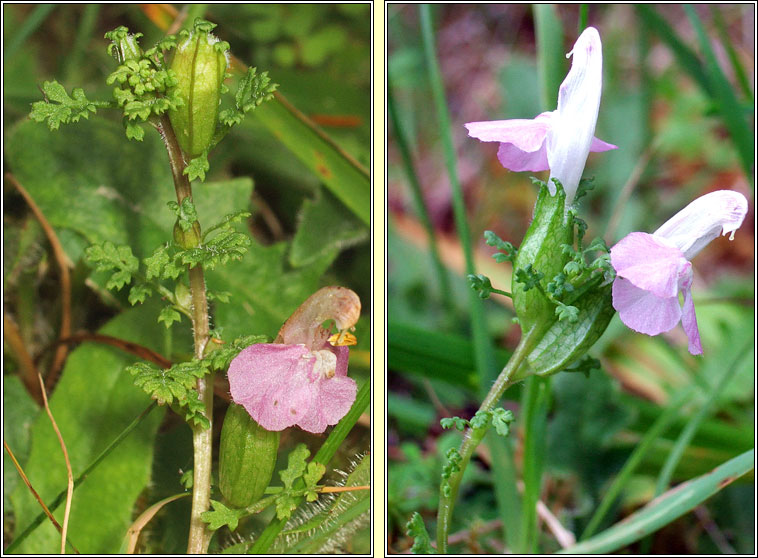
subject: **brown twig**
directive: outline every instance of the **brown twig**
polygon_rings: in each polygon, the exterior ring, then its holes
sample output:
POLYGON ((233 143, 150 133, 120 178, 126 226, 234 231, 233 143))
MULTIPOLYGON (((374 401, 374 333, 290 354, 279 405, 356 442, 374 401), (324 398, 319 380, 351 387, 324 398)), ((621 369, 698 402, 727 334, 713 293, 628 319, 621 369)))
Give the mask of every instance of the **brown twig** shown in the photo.
POLYGON ((43 379, 41 375, 37 374, 42 392, 44 407, 51 421, 54 430, 61 446, 66 465, 68 480, 66 500, 63 523, 61 533, 61 554, 65 554, 66 534, 67 534, 70 511, 74 487, 74 482, 72 470, 66 446, 56 422, 49 407, 43 379))
MULTIPOLYGON (((58 531, 62 534, 62 528, 34 488, 9 447, 6 441, 4 439, 4 446, 13 463, 22 479, 42 508, 44 512, 58 531)), ((68 543, 77 554, 79 554, 78 550, 69 540, 68 543)))
POLYGON ((37 370, 35 365, 25 346, 20 333, 15 323, 8 315, 4 313, 3 320, 3 331, 4 337, 15 356, 22 372, 21 378, 28 391, 40 406, 43 402, 42 395, 37 380, 37 370))
MULTIPOLYGON (((45 232, 51 247, 60 272, 61 300, 61 321, 58 339, 62 339, 69 336, 71 328, 71 283, 69 271, 69 262, 64 250, 54 230, 40 209, 29 194, 11 173, 6 173, 6 179, 11 182, 24 198, 45 232)), ((46 385, 49 390, 53 386, 68 354, 68 347, 64 344, 60 344, 56 350, 53 361, 47 374, 46 385)))
POLYGON ((110 345, 131 354, 133 354, 144 360, 149 361, 163 368, 168 368, 172 365, 172 361, 158 353, 142 345, 111 336, 97 333, 83 332, 79 332, 57 341, 57 343, 73 344, 88 341, 110 345))

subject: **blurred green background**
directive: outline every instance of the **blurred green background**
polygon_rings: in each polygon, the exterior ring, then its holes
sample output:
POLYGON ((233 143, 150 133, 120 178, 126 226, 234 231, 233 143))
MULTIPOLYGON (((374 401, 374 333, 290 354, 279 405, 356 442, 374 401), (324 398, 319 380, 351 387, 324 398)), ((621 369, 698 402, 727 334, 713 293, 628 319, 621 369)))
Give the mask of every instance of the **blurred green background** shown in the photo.
MULTIPOLYGON (((704 473, 753 446, 754 434, 754 73, 754 5, 696 5, 694 20, 683 6, 589 5, 588 24, 598 28, 603 43, 604 85, 596 136, 619 146, 617 151, 590 155, 584 176, 595 176, 595 187, 582 204, 580 215, 590 226, 586 238, 603 237, 610 247, 630 231, 652 231, 697 196, 718 189, 738 190, 749 199, 749 213, 732 242, 721 236, 694 258, 694 296, 705 356, 689 356, 682 328, 654 338, 631 332, 616 317, 590 354, 601 360, 602 371, 554 376, 544 409, 544 467, 540 498, 568 530, 580 534, 630 453, 679 392, 693 386, 694 392, 677 413, 673 425, 654 441, 602 525, 609 526, 654 497, 656 479, 674 444, 689 423, 695 431, 673 473, 673 484, 704 473), (693 422, 712 394, 711 410, 693 422)), ((388 134, 388 505, 390 550, 401 553, 411 546, 404 527, 412 511, 421 511, 433 538, 441 467, 445 450, 459 444, 460 434, 442 432, 438 419, 448 416, 470 417, 478 407, 480 382, 475 369, 463 252, 454 225, 450 183, 426 66, 417 5, 392 4, 387 7, 389 92, 420 189, 424 212, 414 195, 396 127, 390 122, 388 134), (429 242, 429 229, 436 243, 437 261, 429 242)), ((464 122, 532 117, 545 110, 554 110, 557 84, 548 108, 543 107, 534 5, 433 5, 436 51, 443 77, 459 178, 464 192, 477 272, 489 276, 494 287, 510 291, 511 264, 495 264, 481 234, 488 229, 518 246, 530 221, 536 195, 528 174, 503 170, 496 157, 497 146, 467 137, 464 122)), ((629 554, 648 548, 657 553, 750 552, 754 544, 754 492, 752 474, 645 541, 619 550, 629 554)), ((490 458, 485 447, 468 470, 455 512, 453 552, 471 553, 504 551, 490 458)), ((484 303, 486 328, 502 367, 520 335, 509 299, 495 295, 484 303)), ((564 57, 578 35, 579 5, 542 5, 556 33, 550 34, 559 55, 552 58, 562 79, 571 64, 564 57)), ((516 412, 516 434, 510 437, 518 479, 523 465, 522 388, 517 385, 506 393, 504 405, 516 412)), ((541 524, 537 549, 550 553, 560 547, 552 533, 541 524)))

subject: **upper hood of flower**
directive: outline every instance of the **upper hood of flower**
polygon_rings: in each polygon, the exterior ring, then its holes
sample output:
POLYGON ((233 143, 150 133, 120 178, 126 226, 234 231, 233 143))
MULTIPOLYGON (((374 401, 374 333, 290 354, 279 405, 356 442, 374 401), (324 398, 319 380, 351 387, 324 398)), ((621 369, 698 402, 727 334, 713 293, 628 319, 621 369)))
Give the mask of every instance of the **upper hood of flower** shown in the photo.
MULTIPOLYGON (((602 48, 599 33, 594 27, 588 27, 578 38, 572 50, 567 56, 572 56, 572 65, 559 90, 557 111, 553 119, 553 128, 547 138, 547 157, 551 172, 550 177, 559 179, 566 192, 566 203, 570 205, 578 186, 593 140, 600 102, 602 86, 602 48)), ((548 186, 555 188, 549 179, 548 186)))
POLYGON ((679 249, 689 261, 710 242, 721 234, 731 233, 733 239, 734 231, 740 227, 747 212, 748 203, 745 197, 738 192, 727 190, 719 190, 699 197, 676 214, 653 233, 654 236, 664 238, 679 249))

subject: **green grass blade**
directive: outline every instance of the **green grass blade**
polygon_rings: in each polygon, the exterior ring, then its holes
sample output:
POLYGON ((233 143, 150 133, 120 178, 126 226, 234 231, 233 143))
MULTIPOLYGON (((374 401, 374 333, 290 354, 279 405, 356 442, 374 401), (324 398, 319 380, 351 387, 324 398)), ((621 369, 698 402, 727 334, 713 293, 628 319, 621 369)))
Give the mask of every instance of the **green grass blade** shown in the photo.
POLYGON ((554 110, 557 105, 558 91, 564 75, 565 62, 563 40, 563 31, 561 23, 557 15, 555 6, 551 4, 534 4, 533 8, 535 24, 537 53, 537 63, 542 111, 554 110))
MULTIPOLYGON (((435 39, 431 16, 431 10, 429 4, 421 4, 419 8, 424 54, 436 112, 438 129, 442 143, 444 157, 452 191, 452 201, 457 232, 465 257, 466 274, 475 274, 471 237, 467 221, 466 210, 461 185, 457 173, 456 156, 452 140, 451 124, 446 102, 443 81, 435 50, 435 39)), ((496 374, 496 368, 493 348, 487 334, 482 301, 473 290, 469 290, 468 305, 470 314, 478 376, 480 381, 480 391, 485 394, 496 374)))
POLYGON ((680 390, 669 404, 665 411, 661 413, 653 425, 649 428, 625 463, 621 470, 614 480, 596 509, 582 535, 580 540, 585 540, 594 534, 638 467, 654 443, 663 433, 677 415, 684 404, 690 400, 694 393, 694 387, 690 387, 680 390))
POLYGON ((417 215, 427 234, 431 254, 439 284, 442 303, 447 313, 448 319, 452 319, 453 306, 451 290, 448 274, 442 263, 437 245, 435 232, 425 204, 417 174, 414 167, 406 136, 395 106, 391 77, 388 72, 387 79, 387 110, 394 129, 394 134, 397 146, 402 156, 403 164, 410 188, 417 215))
POLYGON ((558 550, 559 554, 602 554, 616 551, 654 532, 685 514, 721 490, 735 480, 754 468, 754 451, 752 449, 724 463, 709 473, 683 483, 657 498, 621 522, 585 541, 566 549, 558 550))
POLYGON ((675 470, 685 451, 702 423, 713 409, 723 391, 739 369, 739 364, 748 354, 752 346, 753 340, 751 335, 749 343, 740 350, 731 365, 725 368, 724 372, 716 387, 711 390, 707 399, 696 415, 691 418, 680 434, 666 461, 659 475, 656 485, 656 495, 660 494, 668 485, 675 470))
POLYGON ((523 502, 521 508, 520 553, 537 553, 537 541, 538 537, 536 508, 540 493, 547 438, 547 413, 550 396, 550 378, 529 377, 526 382, 526 388, 522 398, 524 438, 523 474, 524 486, 523 502))
POLYGON ((281 94, 277 94, 275 100, 261 105, 251 114, 256 118, 321 180, 332 193, 366 224, 370 225, 370 174, 366 169, 341 149, 284 98, 281 94))
MULTIPOLYGON (((422 375, 431 378, 443 380, 452 384, 474 390, 479 386, 476 369, 474 346, 470 339, 459 335, 427 330, 415 326, 393 322, 389 322, 387 338, 388 348, 388 368, 395 371, 422 375)), ((511 356, 509 351, 495 350, 496 365, 502 368, 511 356)))
POLYGON ((703 67, 698 57, 678 36, 668 22, 655 12, 655 8, 650 5, 638 4, 637 9, 645 28, 654 33, 669 47, 680 65, 706 93, 709 97, 713 95, 713 88, 703 67))
POLYGON ((701 49, 705 57, 709 80, 714 86, 713 97, 717 104, 725 126, 728 130, 738 152, 746 176, 751 180, 754 161, 754 141, 753 134, 747 123, 740 105, 735 95, 734 90, 719 65, 709 39, 697 14, 691 5, 685 5, 684 9, 697 35, 701 49))
MULTIPOLYGON (((24 21, 16 32, 4 46, 3 59, 7 60, 11 59, 18 50, 22 46, 29 36, 35 32, 56 6, 55 4, 39 4, 24 21)), ((4 5, 3 9, 6 9, 4 5)))
POLYGON ((580 14, 578 32, 580 35, 588 25, 588 4, 580 4, 580 14))
POLYGON ((728 32, 719 7, 711 5, 711 13, 722 43, 724 45, 732 67, 743 94, 750 104, 752 105, 754 101, 754 97, 749 79, 734 47, 730 36, 728 32))

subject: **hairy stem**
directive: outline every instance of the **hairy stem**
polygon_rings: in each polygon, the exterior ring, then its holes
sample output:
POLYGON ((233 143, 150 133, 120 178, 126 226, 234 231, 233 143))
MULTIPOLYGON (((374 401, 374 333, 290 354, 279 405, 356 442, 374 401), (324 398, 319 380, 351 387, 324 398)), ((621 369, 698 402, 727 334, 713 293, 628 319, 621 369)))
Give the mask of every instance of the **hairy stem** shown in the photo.
MULTIPOLYGON (((448 536, 451 525, 454 506, 458 491, 465 470, 476 448, 483 439, 487 429, 473 429, 469 427, 466 431, 459 453, 461 457, 459 470, 451 475, 448 481, 449 491, 444 491, 441 485, 438 511, 437 534, 437 548, 440 553, 448 553, 448 536)), ((479 411, 487 411, 492 410, 501 398, 508 387, 516 382, 512 379, 533 347, 538 331, 534 328, 523 336, 508 362, 501 372, 487 395, 480 406, 479 411)))
MULTIPOLYGON (((213 386, 214 376, 212 372, 197 381, 196 389, 205 409, 204 413, 210 424, 207 429, 197 425, 192 426, 193 432, 194 461, 192 506, 187 554, 199 554, 207 552, 211 534, 201 517, 202 513, 209 510, 211 485, 213 415, 213 386)), ((189 278, 192 306, 192 319, 195 357, 201 359, 209 339, 209 321, 205 282, 202 266, 189 267, 189 278)), ((192 196, 190 181, 183 172, 187 164, 168 118, 164 115, 156 125, 167 148, 178 201, 179 205, 186 198, 192 196)))

